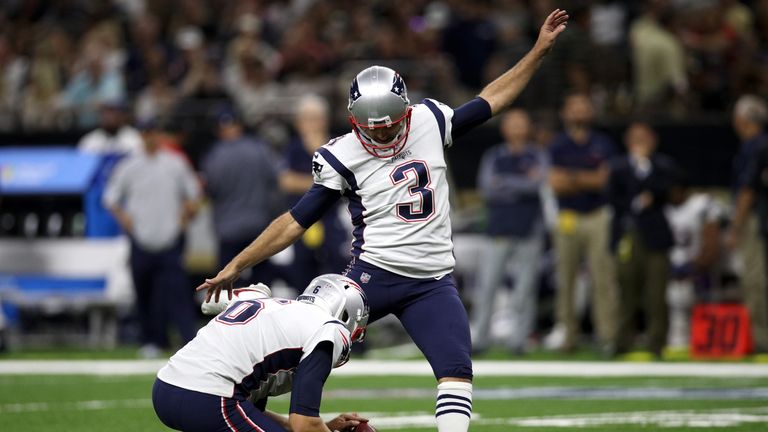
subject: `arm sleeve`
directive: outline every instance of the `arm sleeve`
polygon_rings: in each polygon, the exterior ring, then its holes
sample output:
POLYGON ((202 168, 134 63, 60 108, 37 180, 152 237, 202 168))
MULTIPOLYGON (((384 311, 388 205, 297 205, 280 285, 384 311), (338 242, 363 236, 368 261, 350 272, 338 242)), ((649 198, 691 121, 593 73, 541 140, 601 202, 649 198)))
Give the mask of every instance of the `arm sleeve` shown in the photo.
POLYGON ((455 139, 463 135, 472 129, 480 125, 488 120, 492 117, 492 113, 491 108, 487 101, 480 97, 476 97, 455 109, 452 119, 452 138, 455 139))
POLYGON ((312 417, 319 417, 321 399, 323 386, 332 369, 333 361, 333 343, 329 341, 325 341, 318 344, 313 351, 300 362, 293 379, 291 397, 290 408, 289 412, 312 417))
POLYGON ((303 228, 307 229, 317 222, 330 207, 340 199, 341 195, 340 191, 331 189, 316 183, 304 195, 294 207, 290 211, 291 215, 303 228))

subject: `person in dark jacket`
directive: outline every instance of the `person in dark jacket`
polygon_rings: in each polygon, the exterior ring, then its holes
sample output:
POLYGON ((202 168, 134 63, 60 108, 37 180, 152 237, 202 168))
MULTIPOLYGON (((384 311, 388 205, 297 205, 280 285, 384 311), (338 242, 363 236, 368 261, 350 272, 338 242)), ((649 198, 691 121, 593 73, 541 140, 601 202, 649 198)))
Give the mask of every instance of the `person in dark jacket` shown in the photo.
POLYGON ((665 295, 670 268, 668 252, 675 242, 663 208, 668 201, 667 192, 670 188, 675 166, 671 160, 655 152, 658 138, 649 124, 637 122, 630 125, 625 135, 628 154, 614 161, 609 179, 608 188, 609 202, 613 209, 611 245, 616 257, 620 289, 619 302, 619 329, 616 348, 618 353, 627 351, 632 347, 638 309, 644 311, 648 340, 648 348, 655 356, 660 356, 666 339, 668 324, 668 317, 665 295))

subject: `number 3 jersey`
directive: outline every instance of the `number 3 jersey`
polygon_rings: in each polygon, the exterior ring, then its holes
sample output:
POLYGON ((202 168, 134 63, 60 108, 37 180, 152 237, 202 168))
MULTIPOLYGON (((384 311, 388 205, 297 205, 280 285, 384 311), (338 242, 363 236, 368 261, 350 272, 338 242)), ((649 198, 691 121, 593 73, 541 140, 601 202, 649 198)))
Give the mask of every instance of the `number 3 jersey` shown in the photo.
POLYGON ((452 271, 455 263, 451 235, 449 192, 444 149, 452 144, 451 131, 452 108, 433 100, 426 99, 412 107, 410 130, 404 148, 393 157, 379 158, 367 152, 352 132, 329 142, 314 154, 313 167, 314 182, 327 188, 340 191, 349 201, 349 209, 354 227, 352 249, 352 254, 364 261, 394 273, 413 278, 439 277, 452 271))
POLYGON ((235 302, 200 330, 194 339, 177 352, 157 374, 158 378, 169 384, 194 391, 226 397, 232 397, 236 394, 250 395, 256 400, 290 392, 294 372, 299 365, 322 341, 333 342, 333 367, 343 365, 348 359, 350 348, 350 335, 345 326, 319 307, 311 304, 281 299, 262 299, 235 302))

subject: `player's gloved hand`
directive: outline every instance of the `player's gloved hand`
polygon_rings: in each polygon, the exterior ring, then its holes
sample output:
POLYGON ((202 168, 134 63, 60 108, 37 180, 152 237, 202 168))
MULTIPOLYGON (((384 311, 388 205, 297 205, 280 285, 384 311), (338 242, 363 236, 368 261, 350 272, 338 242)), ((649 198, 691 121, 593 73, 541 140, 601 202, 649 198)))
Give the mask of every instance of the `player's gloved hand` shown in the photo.
POLYGON ((234 266, 227 265, 224 269, 219 272, 216 277, 207 280, 196 288, 196 291, 207 290, 205 302, 208 302, 213 296, 216 302, 218 302, 220 297, 220 293, 222 289, 228 291, 228 299, 231 300, 232 296, 233 283, 238 279, 240 272, 235 269, 234 266))
POLYGON ((232 292, 232 298, 221 298, 217 301, 212 299, 208 299, 201 304, 201 310, 204 315, 217 315, 226 309, 233 301, 242 300, 251 300, 272 297, 271 289, 263 283, 259 283, 257 284, 253 284, 247 287, 234 289, 232 292))
POLYGON ((356 426, 363 422, 367 422, 370 421, 366 418, 361 417, 356 413, 343 413, 325 424, 332 431, 337 431, 344 432, 349 431, 356 426))

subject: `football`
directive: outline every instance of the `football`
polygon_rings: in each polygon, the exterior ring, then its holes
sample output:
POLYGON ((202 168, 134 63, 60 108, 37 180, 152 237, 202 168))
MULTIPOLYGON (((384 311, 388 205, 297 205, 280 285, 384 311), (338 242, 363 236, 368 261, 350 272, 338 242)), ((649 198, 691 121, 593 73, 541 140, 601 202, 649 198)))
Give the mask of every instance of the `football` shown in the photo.
POLYGON ((376 429, 370 425, 370 422, 365 422, 361 423, 353 429, 353 432, 376 432, 376 429))

